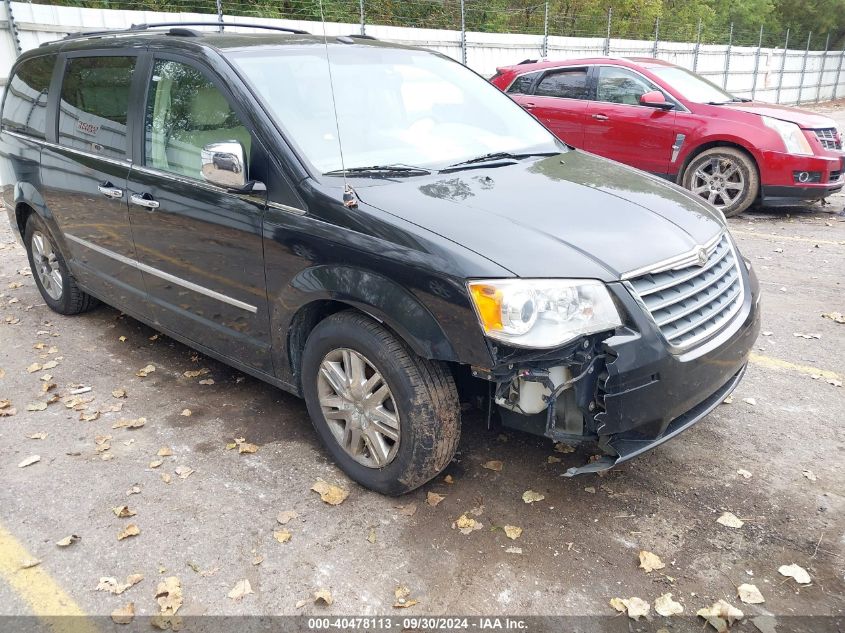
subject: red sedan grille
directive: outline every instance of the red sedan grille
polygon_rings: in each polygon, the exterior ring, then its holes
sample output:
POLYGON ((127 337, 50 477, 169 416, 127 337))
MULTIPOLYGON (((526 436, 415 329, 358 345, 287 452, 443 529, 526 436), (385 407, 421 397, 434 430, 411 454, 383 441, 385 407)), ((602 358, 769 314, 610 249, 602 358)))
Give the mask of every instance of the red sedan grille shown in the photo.
POLYGON ((838 150, 842 150, 842 143, 838 132, 836 128, 822 128, 813 130, 822 145, 825 149, 838 150))

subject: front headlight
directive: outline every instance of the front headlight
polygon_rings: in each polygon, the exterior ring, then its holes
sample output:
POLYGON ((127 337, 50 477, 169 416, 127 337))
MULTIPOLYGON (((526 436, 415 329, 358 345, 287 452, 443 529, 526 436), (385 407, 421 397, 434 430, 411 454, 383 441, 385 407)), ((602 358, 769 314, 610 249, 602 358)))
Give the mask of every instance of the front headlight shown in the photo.
POLYGON ((807 155, 812 155, 813 151, 806 137, 800 127, 793 123, 766 116, 762 116, 763 123, 768 127, 779 134, 785 146, 787 152, 792 154, 807 155))
POLYGON ((605 285, 599 281, 555 279, 512 279, 508 280, 481 280, 468 282, 468 288, 480 322, 487 336, 518 347, 547 348, 559 346, 579 336, 612 329, 621 325, 620 316, 605 285))

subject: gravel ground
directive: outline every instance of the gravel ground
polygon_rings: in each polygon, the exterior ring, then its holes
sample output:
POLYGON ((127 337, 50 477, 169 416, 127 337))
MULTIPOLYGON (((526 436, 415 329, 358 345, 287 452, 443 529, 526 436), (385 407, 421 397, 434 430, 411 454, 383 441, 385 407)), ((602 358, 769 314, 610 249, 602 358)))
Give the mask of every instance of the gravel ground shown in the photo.
MULTIPOLYGON (((689 615, 721 598, 742 609, 747 617, 738 630, 838 630, 845 605, 845 436, 842 417, 845 389, 813 375, 818 369, 845 375, 845 326, 820 315, 845 309, 845 196, 836 195, 825 205, 756 210, 729 222, 743 252, 752 260, 763 285, 764 323, 755 358, 732 400, 679 438, 601 477, 563 478, 563 471, 589 457, 589 447, 572 454, 557 454, 549 441, 513 432, 487 431, 479 415, 466 415, 459 453, 443 476, 400 500, 380 496, 349 482, 320 449, 301 401, 203 356, 106 306, 72 319, 51 313, 39 298, 22 250, 5 224, 0 230, 0 399, 10 399, 18 413, 0 420, 0 523, 87 615, 105 616, 132 600, 139 618, 157 614, 156 585, 167 577, 179 577, 185 601, 178 615, 383 614, 409 616, 432 614, 589 616, 579 621, 583 630, 627 630, 630 626, 702 629, 703 621, 662 618, 636 625, 610 608, 610 599, 637 597, 650 602, 669 591, 689 615), (57 402, 42 411, 27 411, 27 404, 46 400, 41 386, 53 383, 61 396, 81 384, 94 399, 81 414, 57 402), (95 590, 101 577, 124 577, 142 573, 145 579, 119 596, 95 590), (340 506, 327 506, 310 487, 320 478, 351 493, 340 506), (813 582, 805 587, 777 573, 780 566, 794 563, 808 570, 813 582), (735 588, 742 583, 756 584, 766 603, 741 604, 735 588), (666 567, 648 573, 637 567, 640 549, 658 554, 666 567), (470 512, 483 528, 465 536, 451 526, 459 516, 470 512), (404 610, 394 609, 396 586, 406 586, 416 604, 404 610), (715 522, 727 510, 744 520, 743 528, 729 528, 715 522), (238 602, 226 595, 245 578, 253 591, 238 602), (255 454, 226 449, 241 436, 258 448, 255 454), (142 428, 111 428, 118 419, 147 418, 142 428), (123 409, 86 422, 79 416, 120 404, 123 409), (322 588, 332 592, 333 605, 316 604, 312 595, 322 588), (526 505, 521 496, 528 489, 542 493, 544 500, 526 505), (119 519, 111 509, 126 503, 137 515, 119 519), (73 533, 82 539, 63 549, 54 543, 73 533), (132 523, 141 533, 119 541, 117 535, 132 523), (299 515, 282 527, 276 520, 282 510, 299 515), (28 374, 29 365, 51 361, 57 366, 28 374), (516 541, 505 536, 504 525, 523 528, 516 541), (446 497, 436 507, 425 503, 429 491, 446 497), (17 464, 36 453, 41 461, 23 469, 17 464), (209 374, 187 379, 182 372, 205 368, 209 374), (788 616, 825 616, 800 625, 788 616), (501 460, 501 472, 482 467, 487 460, 501 460), (273 537, 278 529, 292 534, 285 544, 273 537), (97 436, 108 436, 108 450, 98 451, 97 436), (135 374, 149 363, 156 367, 146 378, 135 374), (161 447, 170 447, 173 456, 157 457, 161 447), (126 398, 113 398, 114 389, 126 389, 126 398)), ((28 615, 34 610, 19 586, 0 575, 0 615, 28 615)))

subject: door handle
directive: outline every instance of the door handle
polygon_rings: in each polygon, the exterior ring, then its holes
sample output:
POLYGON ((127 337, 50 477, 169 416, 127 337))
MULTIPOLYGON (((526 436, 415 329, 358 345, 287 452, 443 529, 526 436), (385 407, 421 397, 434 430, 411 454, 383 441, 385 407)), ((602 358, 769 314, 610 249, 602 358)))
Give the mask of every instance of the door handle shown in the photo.
POLYGON ((596 120, 602 121, 606 121, 610 118, 606 115, 601 113, 596 113, 598 114, 592 114, 591 117, 596 120))
POLYGON ((130 203, 139 206, 152 210, 159 208, 160 205, 158 201, 154 200, 149 194, 132 194, 130 197, 130 203))
POLYGON ((522 104, 523 108, 530 110, 537 106, 534 103, 529 102, 527 103, 522 104))
POLYGON ((122 198, 124 193, 122 189, 113 186, 112 183, 108 181, 98 185, 98 191, 105 196, 112 199, 118 199, 122 198))

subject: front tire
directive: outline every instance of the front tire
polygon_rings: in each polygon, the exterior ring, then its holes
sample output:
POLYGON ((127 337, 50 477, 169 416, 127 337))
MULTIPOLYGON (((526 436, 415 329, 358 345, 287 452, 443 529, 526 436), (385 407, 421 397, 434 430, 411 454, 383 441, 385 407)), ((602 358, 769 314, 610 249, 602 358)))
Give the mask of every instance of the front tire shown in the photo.
POLYGON ((72 276, 62 255, 41 218, 33 212, 27 219, 24 234, 24 240, 31 270, 40 293, 46 304, 55 312, 65 315, 72 315, 87 311, 97 304, 97 300, 81 290, 72 276))
POLYGON ((401 341, 371 318, 353 311, 344 311, 329 317, 316 326, 307 339, 302 362, 302 389, 311 419, 321 440, 337 464, 353 479, 365 487, 387 495, 401 495, 419 487, 440 473, 450 462, 456 450, 460 434, 460 408, 454 381, 444 364, 418 357, 401 341))
POLYGON ((711 203, 727 217, 735 216, 743 212, 756 200, 759 190, 759 177, 754 160, 743 151, 729 147, 716 147, 704 151, 693 159, 686 168, 682 180, 682 186, 711 203))

